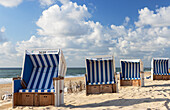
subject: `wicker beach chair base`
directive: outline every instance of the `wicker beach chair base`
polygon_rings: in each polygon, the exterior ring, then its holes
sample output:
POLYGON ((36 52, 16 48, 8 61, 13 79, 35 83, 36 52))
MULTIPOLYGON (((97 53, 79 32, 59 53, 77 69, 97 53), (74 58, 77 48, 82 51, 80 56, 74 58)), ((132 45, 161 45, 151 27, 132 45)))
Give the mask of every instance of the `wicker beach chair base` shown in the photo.
POLYGON ((14 93, 14 100, 13 98, 14 102, 14 106, 41 106, 54 105, 54 93, 14 93), (19 99, 21 100, 18 100, 19 99))
POLYGON ((153 75, 153 80, 170 80, 170 75, 153 75))
POLYGON ((136 80, 120 80, 120 86, 142 86, 141 81, 140 79, 136 80))
POLYGON ((117 84, 102 84, 100 85, 87 85, 86 88, 86 95, 93 94, 107 93, 116 93, 117 91, 117 84))

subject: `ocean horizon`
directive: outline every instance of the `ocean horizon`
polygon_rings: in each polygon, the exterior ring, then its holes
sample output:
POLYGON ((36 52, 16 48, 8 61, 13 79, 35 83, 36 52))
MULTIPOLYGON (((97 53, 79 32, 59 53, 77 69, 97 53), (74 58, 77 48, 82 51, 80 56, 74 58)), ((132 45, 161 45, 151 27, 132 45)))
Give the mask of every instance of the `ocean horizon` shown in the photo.
MULTIPOLYGON (((22 68, 13 68, 9 67, 11 68, 0 68, 0 84, 12 83, 10 82, 12 82, 12 78, 14 77, 21 76, 22 68)), ((66 76, 64 77, 80 77, 84 76, 86 72, 86 68, 82 67, 68 67, 67 70, 66 76)), ((150 67, 146 67, 145 66, 144 71, 150 71, 151 69, 150 67)), ((116 71, 116 72, 120 72, 121 71, 119 66, 118 68, 117 66, 116 71)))

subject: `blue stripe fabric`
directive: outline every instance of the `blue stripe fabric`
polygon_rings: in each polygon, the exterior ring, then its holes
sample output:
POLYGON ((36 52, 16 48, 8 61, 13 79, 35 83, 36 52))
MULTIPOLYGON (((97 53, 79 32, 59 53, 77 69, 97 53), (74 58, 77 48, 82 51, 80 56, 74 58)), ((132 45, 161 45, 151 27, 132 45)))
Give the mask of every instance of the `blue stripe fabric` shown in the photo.
POLYGON ((59 55, 55 54, 55 55, 57 59, 57 63, 59 64, 59 55))
POLYGON ((131 76, 131 71, 132 71, 131 67, 131 63, 129 63, 129 69, 130 67, 129 72, 129 78, 133 78, 131 76))
POLYGON ((156 61, 154 59, 153 64, 153 73, 156 73, 156 66, 155 68, 156 64, 155 63, 156 61))
POLYGON ((31 78, 31 74, 33 70, 33 66, 34 67, 30 57, 28 56, 30 55, 25 55, 24 69, 23 67, 24 70, 22 71, 26 74, 23 74, 23 78, 26 84, 27 86, 30 78, 31 78))
POLYGON ((45 81, 43 81, 42 89, 45 89, 43 88, 48 89, 46 88, 45 87, 45 86, 47 79, 49 71, 49 69, 51 68, 47 67, 47 72, 46 70, 45 79, 44 77, 45 81))
MULTIPOLYGON (((112 81, 112 77, 114 79, 114 74, 113 76, 112 70, 113 70, 111 61, 109 59, 109 65, 110 77, 110 81, 112 81)), ((116 80, 114 80, 114 81, 115 81, 116 80)))
POLYGON ((90 82, 90 64, 89 60, 86 60, 86 65, 87 67, 85 68, 88 68, 86 74, 87 72, 86 86, 88 82, 89 84, 90 82))
POLYGON ((156 61, 156 73, 159 73, 158 69, 159 69, 158 65, 158 61, 156 61))
POLYGON ((91 61, 92 65, 92 74, 91 72, 92 76, 92 82, 95 82, 95 78, 94 67, 94 63, 95 62, 91 61))
POLYGON ((120 79, 125 78, 125 63, 123 62, 121 62, 121 68, 122 74, 120 74, 120 79), (123 73, 124 73, 124 74, 123 75, 123 73))
POLYGON ((108 76, 107 65, 107 60, 104 60, 105 66, 105 82, 108 82, 108 77, 107 74, 108 76))
POLYGON ((153 62, 153 74, 156 75, 170 75, 170 73, 168 71, 168 65, 169 59, 153 59, 152 64, 153 62))
POLYGON ((138 76, 138 63, 135 63, 136 67, 135 71, 136 69, 135 73, 135 77, 133 78, 137 78, 138 76))
POLYGON ((103 74, 103 61, 101 59, 100 63, 100 67, 101 75, 101 81, 99 82, 104 82, 103 77, 104 79, 103 74))
POLYGON ((122 73, 120 75, 120 79, 123 80, 132 80, 141 79, 140 74, 140 62, 125 61, 121 61, 121 69, 122 73))
POLYGON ((14 87, 13 90, 14 88, 14 93, 19 92, 19 91, 22 87, 21 82, 21 80, 14 80, 13 84, 14 82, 14 87))
POLYGON ((115 83, 114 73, 113 60, 111 59, 104 59, 101 58, 97 59, 86 59, 86 70, 87 76, 86 81, 86 85, 90 85, 103 84, 111 84, 115 83))
MULTIPOLYGON (((34 82, 36 78, 37 74, 39 68, 36 68, 35 75, 33 76, 33 80, 32 81, 30 80, 31 81, 31 85, 30 88, 33 88, 34 82)), ((33 75, 33 74, 32 73, 32 75, 33 75)))
MULTIPOLYGON (((134 69, 132 69, 132 70, 132 78, 136 77, 135 76, 134 72, 135 73, 134 69)), ((134 64, 135 65, 133 61, 132 63, 132 68, 134 68, 134 64)))
POLYGON ((128 78, 128 63, 125 63, 125 78, 128 78))
MULTIPOLYGON (((99 65, 97 60, 96 63, 96 72, 99 73, 99 66, 98 68, 99 65)), ((97 74, 97 82, 99 82, 99 74, 97 74)))
MULTIPOLYGON (((42 68, 40 72, 40 73, 36 87, 37 88, 39 88, 40 83, 42 75, 43 75, 43 72, 44 68, 42 68)), ((39 58, 42 64, 42 66, 45 66, 43 61, 41 55, 38 55, 39 58)))
MULTIPOLYGON (((24 65, 24 66, 27 65, 28 62, 31 68, 32 67, 30 72, 30 76, 28 77, 24 77, 26 81, 27 79, 28 81, 27 85, 28 85, 26 90, 22 90, 22 92, 26 91, 28 92, 32 92, 32 90, 36 92, 38 92, 38 90, 42 92, 47 90, 50 91, 47 89, 53 89, 53 77, 58 77, 58 71, 59 59, 59 55, 57 54, 30 54, 26 55, 29 60, 25 60, 24 65)), ((23 75, 27 74, 27 72, 23 72, 23 75)))

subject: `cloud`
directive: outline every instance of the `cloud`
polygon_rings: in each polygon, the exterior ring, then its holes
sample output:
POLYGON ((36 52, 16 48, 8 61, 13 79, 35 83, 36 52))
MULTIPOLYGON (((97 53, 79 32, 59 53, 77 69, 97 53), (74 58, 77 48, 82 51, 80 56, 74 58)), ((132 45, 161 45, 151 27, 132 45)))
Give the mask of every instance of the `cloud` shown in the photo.
POLYGON ((8 41, 5 35, 5 30, 7 29, 3 26, 2 28, 1 26, 0 33, 0 51, 1 49, 0 54, 0 66, 3 67, 7 67, 17 65, 19 65, 18 62, 21 62, 20 56, 18 56, 18 52, 16 50, 16 45, 11 43, 12 42, 8 41))
POLYGON ((70 2, 70 0, 57 0, 59 1, 63 4, 66 4, 70 2))
POLYGON ((6 28, 4 26, 0 28, 2 29, 0 30, 2 33, 5 32, 6 28))
POLYGON ((127 16, 126 18, 125 16, 125 20, 123 24, 124 25, 126 25, 124 26, 128 25, 128 24, 130 20, 131 19, 127 16))
POLYGON ((141 9, 139 12, 139 17, 138 21, 134 22, 137 27, 128 27, 128 25, 130 18, 126 16, 124 23, 118 27, 112 23, 110 27, 104 26, 99 22, 88 20, 92 15, 88 12, 88 8, 84 5, 79 5, 70 1, 66 1, 60 6, 56 4, 43 11, 42 14, 36 23, 39 28, 37 31, 40 37, 32 36, 29 40, 23 41, 18 42, 16 50, 19 52, 29 48, 62 48, 67 59, 68 66, 73 66, 84 65, 84 60, 85 56, 98 55, 113 54, 116 58, 116 66, 119 66, 119 60, 123 58, 140 58, 145 62, 146 66, 150 66, 150 61, 152 57, 168 57, 170 48, 170 28, 168 27, 170 22, 167 18, 169 10, 169 7, 163 7, 156 10, 156 14, 152 11, 147 8, 141 9), (150 25, 149 27, 145 27, 145 25, 150 25))
POLYGON ((57 4, 52 6, 48 9, 44 11, 43 11, 42 15, 39 19, 36 24, 41 28, 37 30, 40 35, 48 35, 52 36, 57 34, 61 34, 67 36, 72 36, 81 35, 84 33, 85 35, 88 30, 89 32, 89 28, 88 25, 83 21, 86 19, 90 17, 90 12, 89 14, 87 8, 85 5, 81 6, 78 6, 77 3, 74 3, 70 2, 70 3, 63 5, 60 8, 57 4), (77 31, 78 30, 80 31, 77 31))
POLYGON ((168 57, 170 53, 170 29, 169 25, 170 23, 168 15, 169 11, 169 7, 162 7, 155 10, 157 11, 149 10, 147 7, 139 10, 139 14, 138 21, 134 22, 135 26, 130 24, 130 18, 126 16, 122 25, 117 26, 114 24, 110 24, 110 26, 105 26, 98 22, 90 20, 92 13, 89 13, 88 7, 85 5, 79 5, 67 0, 61 1, 62 5, 60 6, 56 4, 52 6, 53 3, 48 1, 46 5, 52 5, 47 9, 44 10, 39 18, 36 23, 38 27, 37 31, 38 35, 36 37, 35 35, 31 36, 29 40, 18 41, 15 45, 9 41, 5 39, 5 32, 6 28, 4 26, 0 28, 0 50, 4 50, 0 54, 0 66, 10 66, 14 65, 21 66, 22 64, 22 57, 25 49, 42 48, 47 48, 54 49, 59 48, 63 49, 67 62, 67 66, 84 66, 84 62, 85 56, 87 56, 113 54, 116 60, 116 66, 119 66, 119 60, 123 58, 139 58, 143 60, 145 66, 150 66, 150 62, 152 57, 168 57))
MULTIPOLYGON (((18 51, 17 53, 15 46, 16 48, 16 45, 11 43, 10 41, 6 41, 2 43, 0 43, 0 51, 1 49, 0 56, 0 62, 1 60, 0 65, 2 67, 21 67, 22 59, 22 58, 19 54, 18 56, 18 51)), ((24 52, 23 50, 22 54, 23 56, 23 52, 24 52)))
POLYGON ((170 13, 169 15, 170 11, 170 6, 166 7, 162 7, 158 9, 155 11, 150 10, 146 7, 143 9, 139 10, 139 21, 135 22, 136 26, 139 26, 137 27, 148 25, 156 27, 155 26, 161 27, 164 26, 170 26, 170 21, 169 17, 170 19, 170 13))
POLYGON ((56 0, 39 0, 41 6, 49 6, 55 3, 56 0))
POLYGON ((22 3, 23 0, 0 0, 0 5, 1 5, 5 7, 15 7, 22 3))
POLYGON ((1 26, 0 33, 0 43, 7 41, 6 40, 5 36, 5 32, 6 28, 3 26, 2 28, 1 26))

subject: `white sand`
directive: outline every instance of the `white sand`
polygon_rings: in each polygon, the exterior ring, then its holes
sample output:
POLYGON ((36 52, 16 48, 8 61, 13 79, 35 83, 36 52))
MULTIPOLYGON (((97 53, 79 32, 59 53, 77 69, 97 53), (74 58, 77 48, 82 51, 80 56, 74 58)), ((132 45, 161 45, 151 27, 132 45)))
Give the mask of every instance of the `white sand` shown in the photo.
MULTIPOLYGON (((48 106, 42 107, 18 107, 15 109, 64 109, 62 110, 69 109, 109 109, 107 110, 114 109, 119 109, 123 110, 134 109, 139 110, 144 109, 142 110, 159 109, 164 110, 170 109, 170 80, 164 81, 153 81, 150 79, 146 79, 145 82, 145 87, 120 87, 119 89, 119 93, 109 93, 93 95, 86 96, 85 94, 85 90, 81 91, 83 92, 76 93, 72 93, 70 94, 66 93, 64 97, 65 103, 63 106, 59 107, 48 106)), ((0 101, 0 109, 11 109, 11 103, 3 102, 1 103, 0 101), (3 104, 3 103, 7 103, 8 104, 3 104)), ((145 73, 145 77, 150 75, 149 73, 145 73)), ((81 78, 76 78, 78 79, 72 79, 76 81, 77 80, 81 78)), ((67 79, 68 82, 71 79, 67 79)), ((83 80, 83 78, 80 79, 83 80)), ((1 89, 1 85, 0 87, 1 89)))

